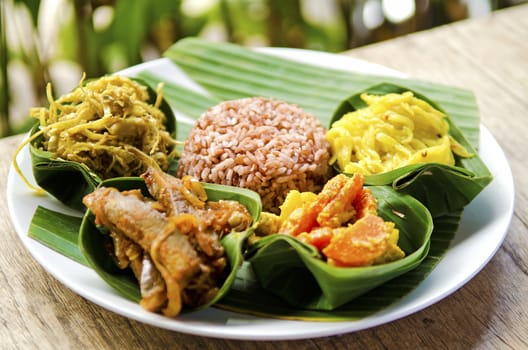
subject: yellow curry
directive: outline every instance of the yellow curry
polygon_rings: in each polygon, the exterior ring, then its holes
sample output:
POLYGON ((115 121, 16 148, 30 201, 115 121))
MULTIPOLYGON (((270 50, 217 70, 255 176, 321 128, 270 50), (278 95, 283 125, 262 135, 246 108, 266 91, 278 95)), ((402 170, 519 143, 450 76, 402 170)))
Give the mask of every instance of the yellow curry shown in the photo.
POLYGON ((365 175, 371 175, 389 171, 409 164, 426 163, 434 162, 451 165, 455 164, 454 154, 463 157, 472 156, 449 133, 449 125, 445 115, 431 106, 427 102, 415 97, 410 91, 399 94, 393 93, 381 96, 366 94, 361 95, 362 100, 366 103, 367 107, 345 114, 341 119, 333 123, 326 136, 331 146, 332 156, 330 163, 337 163, 340 169, 347 173, 361 173, 365 175))

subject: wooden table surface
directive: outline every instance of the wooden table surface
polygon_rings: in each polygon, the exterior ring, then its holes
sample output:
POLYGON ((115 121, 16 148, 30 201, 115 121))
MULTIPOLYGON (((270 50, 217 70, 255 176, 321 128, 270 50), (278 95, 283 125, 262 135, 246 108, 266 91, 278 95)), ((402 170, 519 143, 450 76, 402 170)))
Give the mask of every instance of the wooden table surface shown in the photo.
POLYGON ((349 51, 348 55, 382 64, 418 78, 467 88, 475 92, 481 112, 482 122, 490 130, 505 152, 513 171, 516 192, 514 213, 506 240, 487 266, 462 288, 430 307, 397 321, 358 332, 329 337, 287 341, 242 341, 201 337, 164 330, 137 322, 115 314, 83 299, 49 275, 32 257, 21 243, 11 223, 6 202, 6 180, 15 147, 21 142, 23 136, 14 136, 0 140, 0 223, 3 239, 0 250, 0 349, 66 349, 70 348, 125 349, 160 349, 171 348, 194 349, 345 349, 400 349, 528 349, 528 179, 527 173, 528 98, 528 4, 496 12, 488 17, 464 21, 427 31, 349 51))

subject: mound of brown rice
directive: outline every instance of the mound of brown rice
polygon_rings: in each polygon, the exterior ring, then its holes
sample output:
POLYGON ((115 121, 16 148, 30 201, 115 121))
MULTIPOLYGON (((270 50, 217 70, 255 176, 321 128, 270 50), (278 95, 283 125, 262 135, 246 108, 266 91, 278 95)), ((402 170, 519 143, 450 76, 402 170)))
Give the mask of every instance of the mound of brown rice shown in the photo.
POLYGON ((256 191, 261 196, 264 210, 277 213, 288 191, 294 189, 301 191, 319 191, 329 175, 329 145, 325 138, 326 130, 315 117, 305 112, 297 106, 278 100, 255 97, 223 102, 211 108, 199 118, 187 138, 178 167, 178 176, 192 175, 201 181, 243 187, 256 191))

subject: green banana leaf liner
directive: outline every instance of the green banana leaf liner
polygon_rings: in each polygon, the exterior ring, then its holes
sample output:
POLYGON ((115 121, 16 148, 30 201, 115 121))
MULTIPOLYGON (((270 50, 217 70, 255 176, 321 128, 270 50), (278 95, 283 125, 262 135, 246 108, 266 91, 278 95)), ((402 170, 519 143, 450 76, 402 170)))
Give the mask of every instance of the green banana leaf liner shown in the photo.
POLYGON ((411 196, 399 193, 388 186, 375 186, 370 187, 378 201, 378 214, 386 220, 394 222, 399 230, 399 239, 398 244, 406 254, 405 258, 389 263, 364 267, 337 267, 328 265, 321 257, 314 247, 300 242, 292 236, 276 234, 265 237, 249 247, 249 260, 257 279, 263 288, 279 297, 294 307, 315 310, 332 310, 377 287, 388 281, 417 267, 428 254, 433 223, 430 213, 420 202, 411 196))
MULTIPOLYGON (((127 299, 137 302, 141 299, 139 286, 137 280, 129 270, 119 270, 104 246, 109 243, 109 238, 104 229, 100 230, 94 222, 96 216, 88 209, 84 214, 79 233, 79 248, 88 263, 105 282, 127 299)), ((188 309, 184 312, 205 308, 214 304, 226 294, 235 279, 236 273, 244 259, 242 253, 245 248, 246 238, 251 235, 259 219, 262 208, 260 198, 257 193, 244 189, 221 185, 202 183, 210 201, 217 201, 222 199, 235 200, 246 206, 252 216, 254 224, 244 232, 233 232, 225 236, 221 241, 226 253, 229 266, 229 273, 215 298, 207 304, 192 310, 188 309)), ((145 196, 150 196, 142 178, 129 177, 104 180, 99 186, 113 187, 122 190, 140 189, 145 196)))
MULTIPOLYGON (((85 165, 80 163, 57 158, 50 152, 43 149, 42 144, 44 137, 40 136, 30 143, 29 148, 31 158, 33 175, 37 184, 47 192, 56 198, 67 206, 82 211, 86 210, 81 200, 86 194, 90 193, 101 183, 102 179, 85 165)), ((166 116, 166 128, 174 138, 176 134, 176 119, 171 108, 165 99, 163 99, 160 108, 166 116)), ((155 91, 141 79, 131 78, 142 85, 147 87, 150 96, 149 102, 154 103, 157 95, 155 91)), ((39 130, 38 123, 30 131, 31 136, 39 130)))
MULTIPOLYGON (((361 94, 366 93, 380 95, 410 91, 418 98, 427 102, 436 109, 446 114, 450 129, 449 134, 470 152, 475 155, 469 158, 463 158, 455 155, 455 166, 436 163, 413 164, 379 174, 365 176, 365 185, 390 185, 401 193, 409 194, 421 201, 429 210, 432 216, 436 217, 460 210, 472 201, 492 180, 492 174, 460 130, 454 123, 451 117, 436 103, 427 97, 408 88, 390 83, 382 83, 370 87, 347 98, 336 108, 330 122, 330 126, 347 113, 366 107, 365 102, 361 100, 361 94)), ((336 163, 333 168, 339 172, 343 172, 336 163)))

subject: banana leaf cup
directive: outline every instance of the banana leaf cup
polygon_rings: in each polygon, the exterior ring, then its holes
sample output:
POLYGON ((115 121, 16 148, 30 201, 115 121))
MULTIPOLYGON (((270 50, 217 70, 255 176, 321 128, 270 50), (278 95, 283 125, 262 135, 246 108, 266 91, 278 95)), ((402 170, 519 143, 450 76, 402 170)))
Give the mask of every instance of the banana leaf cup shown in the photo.
POLYGON ((337 267, 329 265, 322 259, 316 248, 301 242, 289 235, 275 234, 263 238, 250 247, 249 260, 260 284, 268 291, 279 297, 294 307, 313 310, 332 310, 360 296, 390 280, 417 267, 428 254, 431 234, 433 230, 433 221, 428 209, 411 196, 399 193, 388 186, 371 186, 372 190, 378 202, 378 213, 384 220, 394 222, 399 231, 399 239, 398 244, 405 253, 405 257, 399 260, 383 264, 363 267, 337 267))
MULTIPOLYGON (((109 239, 108 234, 98 228, 94 221, 96 216, 88 209, 84 215, 79 232, 78 245, 89 266, 108 284, 124 297, 132 301, 139 302, 141 298, 140 291, 137 280, 130 271, 119 269, 105 247, 109 239)), ((195 311, 213 305, 227 293, 235 279, 236 274, 244 260, 243 253, 247 237, 251 235, 259 219, 261 211, 261 204, 260 197, 254 192, 244 189, 220 185, 203 183, 209 201, 228 200, 236 200, 247 208, 253 219, 253 225, 244 232, 232 232, 222 238, 221 243, 225 250, 229 266, 229 272, 217 294, 210 302, 195 309, 184 309, 183 312, 195 311)), ((113 187, 122 190, 140 189, 145 196, 150 196, 142 178, 129 177, 104 180, 99 186, 113 187)))
MULTIPOLYGON (((409 165, 379 174, 365 176, 365 184, 374 186, 389 185, 401 193, 408 194, 420 200, 429 210, 432 216, 436 217, 461 210, 475 198, 492 180, 492 175, 487 167, 478 155, 478 153, 467 140, 448 114, 438 104, 422 94, 405 87, 389 83, 381 83, 356 93, 341 102, 335 110, 330 121, 330 126, 347 113, 366 107, 366 103, 361 98, 361 94, 366 93, 376 95, 383 95, 391 93, 402 93, 410 90, 416 97, 427 102, 436 109, 446 114, 449 127, 449 134, 473 156, 466 158, 455 156, 455 166, 438 163, 426 163, 409 165)), ((336 163, 333 168, 338 172, 345 173, 336 163)))
MULTIPOLYGON (((33 174, 36 182, 40 187, 64 204, 69 207, 77 210, 84 211, 85 207, 82 203, 82 198, 87 194, 91 192, 101 183, 102 179, 87 166, 82 163, 56 158, 53 153, 46 150, 41 146, 45 138, 41 135, 31 142, 29 146, 33 174)), ((165 99, 162 99, 160 110, 166 115, 166 127, 171 136, 175 138, 177 129, 176 119, 171 108, 165 99)), ((149 103, 154 104, 157 97, 157 93, 141 79, 131 78, 133 80, 146 87, 149 94, 149 103)), ((30 130, 30 137, 39 131, 39 122, 30 130)))

